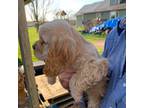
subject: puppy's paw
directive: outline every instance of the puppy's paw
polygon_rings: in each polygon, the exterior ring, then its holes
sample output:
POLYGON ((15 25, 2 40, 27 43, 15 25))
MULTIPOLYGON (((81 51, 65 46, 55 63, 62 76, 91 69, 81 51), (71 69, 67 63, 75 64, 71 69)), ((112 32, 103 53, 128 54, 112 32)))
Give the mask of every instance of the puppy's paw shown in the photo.
POLYGON ((77 81, 76 75, 77 74, 73 75, 69 83, 69 86, 71 95, 74 99, 76 103, 79 103, 82 97, 83 91, 81 90, 81 86, 79 86, 79 81, 77 81))
POLYGON ((73 89, 71 89, 71 94, 77 104, 78 103, 80 102, 82 97, 82 93, 73 89))

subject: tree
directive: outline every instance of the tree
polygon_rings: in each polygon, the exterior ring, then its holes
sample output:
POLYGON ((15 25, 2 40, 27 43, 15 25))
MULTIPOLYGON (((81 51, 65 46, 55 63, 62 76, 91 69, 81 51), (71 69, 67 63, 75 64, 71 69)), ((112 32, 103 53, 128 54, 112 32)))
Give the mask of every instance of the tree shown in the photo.
POLYGON ((56 9, 55 12, 55 19, 63 19, 68 20, 76 15, 75 14, 72 10, 64 10, 56 9))
POLYGON ((65 17, 67 14, 64 10, 60 10, 62 11, 58 11, 56 14, 56 17, 61 19, 65 19, 65 17))
POLYGON ((67 15, 67 18, 69 21, 70 17, 74 16, 74 12, 72 10, 68 10, 66 11, 67 15))
POLYGON ((34 21, 35 22, 35 26, 37 30, 38 31, 40 24, 44 23, 46 21, 46 17, 49 11, 50 11, 49 8, 50 6, 53 2, 53 0, 31 0, 31 3, 29 4, 29 8, 31 12, 31 15, 30 16, 33 22, 34 21))

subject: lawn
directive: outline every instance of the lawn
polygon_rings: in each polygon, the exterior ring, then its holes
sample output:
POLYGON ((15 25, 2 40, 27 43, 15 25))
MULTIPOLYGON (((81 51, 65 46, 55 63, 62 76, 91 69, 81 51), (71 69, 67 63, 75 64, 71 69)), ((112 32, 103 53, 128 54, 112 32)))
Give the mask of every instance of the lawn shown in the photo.
POLYGON ((103 51, 104 46, 102 45, 98 45, 97 47, 97 43, 101 41, 102 42, 106 41, 105 40, 105 36, 106 38, 105 34, 100 35, 92 34, 82 34, 85 39, 96 46, 99 53, 101 55, 103 51))
MULTIPOLYGON (((38 60, 34 55, 33 51, 32 46, 35 42, 35 41, 39 39, 38 34, 36 31, 37 30, 33 27, 29 27, 31 28, 28 28, 28 31, 30 44, 32 56, 32 61, 35 62, 33 61, 38 61, 38 60)), ((18 47, 18 57, 21 59, 20 47, 18 47)))
MULTIPOLYGON (((32 56, 32 61, 34 62, 39 60, 34 56, 34 54, 32 49, 32 45, 36 42, 34 41, 38 40, 38 33, 37 33, 35 28, 34 27, 30 27, 29 29, 28 27, 28 31, 30 43, 32 56)), ((99 40, 104 41, 105 39, 105 35, 101 35, 91 34, 82 34, 85 39, 95 45, 97 41, 98 42, 99 40)), ((97 47, 99 53, 101 54, 103 50, 103 47, 97 47)), ((20 49, 18 46, 18 56, 21 60, 21 56, 20 49)))

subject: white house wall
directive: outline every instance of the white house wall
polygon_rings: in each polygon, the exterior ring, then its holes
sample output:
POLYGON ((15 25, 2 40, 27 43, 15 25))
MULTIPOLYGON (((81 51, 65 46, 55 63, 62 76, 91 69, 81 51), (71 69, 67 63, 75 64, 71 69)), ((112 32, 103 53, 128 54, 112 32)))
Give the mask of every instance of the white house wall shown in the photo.
POLYGON ((78 17, 77 15, 77 18, 76 22, 77 26, 82 26, 82 21, 84 20, 83 15, 79 15, 78 17))

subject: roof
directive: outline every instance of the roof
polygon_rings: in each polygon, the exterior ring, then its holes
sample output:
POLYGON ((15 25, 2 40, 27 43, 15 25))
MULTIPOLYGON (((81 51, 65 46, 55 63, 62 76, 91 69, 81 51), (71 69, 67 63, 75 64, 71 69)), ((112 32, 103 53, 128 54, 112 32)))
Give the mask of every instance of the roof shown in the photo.
POLYGON ((77 15, 81 15, 85 13, 91 13, 96 11, 96 9, 98 9, 106 2, 101 1, 103 2, 98 2, 91 4, 86 5, 81 8, 76 14, 77 15))
POLYGON ((123 4, 114 5, 110 6, 108 2, 102 1, 100 2, 98 2, 91 4, 86 5, 81 8, 76 14, 76 16, 85 14, 90 13, 102 12, 107 11, 116 10, 125 9, 126 5, 125 3, 123 4))

